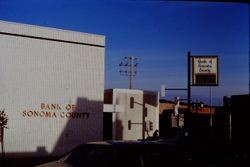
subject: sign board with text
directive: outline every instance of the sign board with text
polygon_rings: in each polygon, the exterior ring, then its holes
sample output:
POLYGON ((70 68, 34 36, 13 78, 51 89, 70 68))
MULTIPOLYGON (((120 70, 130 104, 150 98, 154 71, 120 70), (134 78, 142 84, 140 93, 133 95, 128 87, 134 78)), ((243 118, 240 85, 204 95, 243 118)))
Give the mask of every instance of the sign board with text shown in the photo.
POLYGON ((195 86, 218 86, 218 56, 192 56, 192 85, 195 86))

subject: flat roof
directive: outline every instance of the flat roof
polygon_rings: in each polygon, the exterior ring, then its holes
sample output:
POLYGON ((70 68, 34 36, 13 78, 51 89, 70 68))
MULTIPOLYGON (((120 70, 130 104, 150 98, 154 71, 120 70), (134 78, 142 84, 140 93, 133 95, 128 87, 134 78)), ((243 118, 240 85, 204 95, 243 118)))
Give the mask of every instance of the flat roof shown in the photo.
POLYGON ((4 21, 0 21, 0 35, 6 35, 24 37, 36 39, 49 40, 60 42, 62 42, 80 44, 98 47, 104 47, 105 45, 105 36, 103 35, 92 34, 66 30, 54 28, 45 27, 32 25, 27 24, 10 22, 4 21))

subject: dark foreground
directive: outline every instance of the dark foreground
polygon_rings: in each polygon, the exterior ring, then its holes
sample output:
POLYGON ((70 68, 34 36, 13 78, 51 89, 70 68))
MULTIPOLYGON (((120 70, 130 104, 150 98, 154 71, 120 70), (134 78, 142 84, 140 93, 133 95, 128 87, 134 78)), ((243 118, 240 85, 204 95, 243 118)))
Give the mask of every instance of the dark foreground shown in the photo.
MULTIPOLYGON (((203 142, 183 140, 177 140, 165 141, 157 140, 150 144, 150 147, 153 146, 154 150, 158 147, 164 146, 162 143, 168 142, 171 147, 165 147, 162 149, 158 149, 164 151, 164 155, 163 160, 162 158, 164 164, 160 163, 160 166, 178 167, 178 166, 171 164, 171 160, 175 159, 174 152, 180 149, 182 156, 185 161, 182 161, 185 163, 181 163, 181 167, 250 167, 250 149, 249 145, 239 145, 241 144, 233 145, 229 143, 223 143, 203 142), (175 149, 167 149, 164 148, 173 148, 175 149)), ((32 167, 59 159, 59 157, 42 157, 38 158, 7 158, 1 159, 0 163, 0 167, 32 167)), ((145 148, 149 148, 143 143, 142 147, 138 147, 141 153, 143 149, 147 152, 145 148)), ((128 155, 130 155, 130 151, 129 154, 124 154, 125 160, 128 160, 128 155)), ((132 144, 125 143, 126 148, 132 144)), ((144 167, 144 165, 141 165, 137 167, 144 167)), ((96 146, 100 146, 104 146, 99 144, 96 146)), ((84 159, 81 155, 80 159, 84 159)), ((122 146, 120 143, 118 147, 122 146)), ((94 167, 99 167, 98 165, 94 167)))
POLYGON ((28 158, 28 157, 26 158, 5 158, 0 159, 0 167, 34 167, 36 165, 52 161, 58 159, 58 157, 42 157, 36 158, 32 157, 28 158))

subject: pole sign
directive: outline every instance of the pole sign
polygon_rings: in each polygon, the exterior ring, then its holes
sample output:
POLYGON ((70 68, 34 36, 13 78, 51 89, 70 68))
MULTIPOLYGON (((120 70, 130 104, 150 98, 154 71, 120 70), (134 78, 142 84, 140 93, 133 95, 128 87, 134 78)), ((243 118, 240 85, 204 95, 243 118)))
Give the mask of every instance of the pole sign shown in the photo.
POLYGON ((192 85, 195 86, 218 86, 218 56, 192 56, 192 85))

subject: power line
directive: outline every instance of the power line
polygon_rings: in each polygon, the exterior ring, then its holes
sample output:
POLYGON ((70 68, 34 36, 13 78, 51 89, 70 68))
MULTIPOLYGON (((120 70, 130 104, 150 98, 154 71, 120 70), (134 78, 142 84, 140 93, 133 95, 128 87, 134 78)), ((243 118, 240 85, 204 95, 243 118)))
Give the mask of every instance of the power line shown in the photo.
POLYGON ((124 57, 124 60, 119 64, 120 68, 120 74, 124 76, 129 76, 129 89, 132 89, 133 85, 132 87, 132 81, 134 76, 136 76, 137 71, 137 67, 138 63, 136 63, 137 59, 137 58, 133 56, 128 56, 130 57, 124 57))
POLYGON ((112 70, 116 68, 119 68, 119 63, 121 58, 118 59, 118 58, 114 59, 113 59, 110 61, 105 62, 105 72, 112 70))

